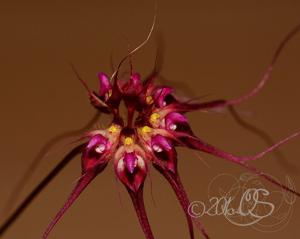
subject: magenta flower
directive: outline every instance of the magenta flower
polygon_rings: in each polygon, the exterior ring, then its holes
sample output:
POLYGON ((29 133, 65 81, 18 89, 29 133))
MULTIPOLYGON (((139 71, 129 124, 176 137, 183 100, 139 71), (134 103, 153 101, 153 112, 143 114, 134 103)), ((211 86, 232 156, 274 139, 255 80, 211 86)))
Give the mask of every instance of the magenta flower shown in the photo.
MULTIPOLYGON (((248 161, 258 159, 283 144, 300 134, 300 132, 295 133, 254 156, 241 157, 224 151, 205 142, 194 134, 184 114, 198 110, 209 110, 215 108, 222 108, 238 104, 255 95, 264 85, 268 79, 278 56, 284 45, 300 29, 298 25, 284 40, 280 45, 269 67, 257 87, 250 92, 237 99, 229 100, 217 100, 209 102, 195 102, 191 100, 182 100, 171 87, 156 85, 154 81, 157 75, 155 73, 142 81, 139 74, 131 73, 129 79, 119 79, 117 70, 111 79, 104 73, 98 73, 100 87, 98 92, 91 91, 83 80, 92 104, 100 112, 112 115, 112 121, 107 128, 94 130, 87 133, 80 139, 85 142, 78 146, 67 155, 62 163, 55 168, 53 172, 39 185, 42 189, 58 171, 77 154, 81 152, 82 170, 80 179, 64 205, 49 225, 42 237, 46 239, 55 225, 93 179, 106 168, 110 161, 114 168, 116 176, 125 186, 131 198, 141 226, 147 239, 155 239, 147 217, 143 199, 143 187, 149 171, 152 166, 169 182, 185 214, 189 230, 190 238, 194 239, 193 220, 188 213, 189 200, 181 182, 177 167, 177 158, 176 147, 185 147, 207 153, 240 165, 280 187, 299 196, 300 194, 274 180, 254 167, 249 165, 248 161), (128 111, 126 116, 121 115, 119 108, 122 101, 128 111)), ((0 230, 1 234, 35 196, 39 191, 39 187, 21 207, 0 230)), ((205 238, 210 238, 202 226, 198 221, 196 225, 205 238)), ((121 65, 134 51, 119 64, 121 65)))
MULTIPOLYGON (((119 79, 117 70, 112 82, 104 73, 99 73, 100 90, 96 93, 87 89, 93 106, 103 113, 107 113, 113 116, 112 121, 108 128, 91 131, 85 135, 86 141, 82 154, 82 173, 81 178, 68 200, 45 231, 43 238, 47 238, 54 226, 88 184, 112 161, 117 177, 124 185, 130 195, 140 223, 147 239, 153 239, 154 237, 149 224, 143 200, 143 188, 150 166, 154 166, 171 185, 185 213, 191 239, 194 239, 193 222, 188 212, 189 199, 181 183, 177 168, 177 158, 176 147, 186 147, 208 153, 240 165, 286 190, 300 196, 300 194, 272 179, 262 172, 247 164, 247 161, 257 159, 294 137, 298 136, 299 132, 292 135, 255 156, 247 157, 236 156, 210 145, 197 137, 193 132, 184 114, 197 110, 204 110, 235 105, 249 98, 257 93, 268 78, 271 67, 267 73, 258 86, 250 93, 236 100, 227 101, 223 100, 202 103, 183 100, 175 94, 175 90, 167 86, 158 86, 154 84, 155 77, 153 76, 142 81, 140 75, 132 72, 129 79, 119 79), (127 110, 127 116, 125 117, 119 114, 119 107, 123 100, 127 110)), ((206 239, 208 235, 198 222, 199 228, 206 239)))

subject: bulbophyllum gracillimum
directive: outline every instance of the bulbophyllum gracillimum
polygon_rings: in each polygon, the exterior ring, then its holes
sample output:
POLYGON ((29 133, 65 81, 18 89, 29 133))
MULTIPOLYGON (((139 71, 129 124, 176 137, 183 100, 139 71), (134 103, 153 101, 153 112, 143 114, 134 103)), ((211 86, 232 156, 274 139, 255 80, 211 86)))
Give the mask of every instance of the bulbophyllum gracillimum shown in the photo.
MULTIPOLYGON (((287 191, 300 196, 300 194, 273 179, 263 172, 248 164, 249 161, 261 158, 267 153, 272 151, 300 134, 297 132, 280 141, 263 151, 253 156, 238 156, 222 150, 207 143, 195 135, 186 117, 187 113, 194 111, 205 111, 218 108, 232 107, 250 98, 260 91, 268 79, 275 63, 281 51, 285 45, 299 30, 299 25, 285 37, 279 46, 268 68, 257 86, 250 92, 236 99, 230 100, 218 100, 207 102, 200 102, 184 99, 177 95, 175 89, 164 85, 158 85, 155 81, 158 75, 156 71, 144 79, 132 70, 128 77, 119 77, 119 67, 132 56, 134 52, 147 42, 151 34, 153 26, 146 41, 124 58, 111 78, 102 72, 98 74, 99 86, 99 91, 91 91, 85 82, 79 77, 87 90, 91 103, 99 112, 111 115, 112 119, 110 124, 106 128, 89 131, 81 137, 82 144, 74 148, 50 173, 24 201, 0 229, 0 235, 5 231, 27 206, 32 200, 65 165, 77 154, 81 154, 81 162, 82 172, 77 184, 61 210, 56 215, 43 234, 43 238, 47 238, 56 224, 93 179, 99 174, 110 164, 114 169, 116 176, 125 186, 131 198, 141 226, 147 239, 154 238, 147 216, 143 199, 143 187, 152 166, 165 178, 172 188, 185 214, 189 230, 190 238, 194 238, 193 220, 188 213, 189 200, 180 179, 177 167, 177 159, 176 147, 183 147, 207 153, 232 162, 241 166, 287 191), (122 115, 119 108, 123 102, 128 113, 122 115)), ((205 238, 209 238, 203 226, 197 222, 195 224, 205 238)))
MULTIPOLYGON (((220 100, 204 103, 197 103, 190 100, 183 100, 176 95, 173 88, 155 84, 155 75, 143 80, 138 73, 131 73, 128 79, 119 79, 117 71, 112 82, 105 73, 98 73, 100 87, 97 93, 87 89, 92 105, 102 112, 112 114, 112 123, 105 129, 99 129, 88 132, 84 137, 87 141, 84 145, 82 156, 82 176, 66 203, 50 224, 42 237, 47 238, 51 230, 65 212, 84 189, 107 165, 111 160, 116 175, 126 188, 131 198, 140 223, 147 239, 153 239, 154 237, 148 221, 143 199, 143 187, 150 167, 153 166, 171 185, 185 213, 190 233, 190 238, 194 238, 193 223, 188 211, 189 200, 180 180, 177 168, 177 158, 176 147, 187 147, 209 153, 241 165, 285 189, 298 195, 298 193, 274 180, 263 173, 248 165, 247 161, 259 158, 288 140, 298 135, 298 133, 292 135, 269 148, 263 152, 251 157, 239 157, 216 148, 200 139, 194 134, 185 115, 186 113, 197 110, 204 110, 232 105, 244 99, 228 101, 220 100), (122 101, 128 111, 124 118, 119 109, 122 101)), ((200 226, 203 236, 209 238, 204 229, 200 226)))

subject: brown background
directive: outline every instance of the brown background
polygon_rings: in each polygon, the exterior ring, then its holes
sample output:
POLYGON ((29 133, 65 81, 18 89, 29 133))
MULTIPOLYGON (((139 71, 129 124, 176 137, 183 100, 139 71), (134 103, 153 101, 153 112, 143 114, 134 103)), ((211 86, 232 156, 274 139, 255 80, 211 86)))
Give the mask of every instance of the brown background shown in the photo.
MULTIPOLYGON (((65 131, 80 128, 92 117, 94 110, 89 104, 85 92, 74 76, 68 64, 71 60, 91 86, 97 88, 96 73, 100 71, 111 73, 110 56, 113 51, 113 58, 116 63, 127 51, 126 37, 133 47, 143 40, 149 29, 153 14, 153 1, 32 1, 2 0, 0 4, 0 53, 1 85, 0 104, 1 114, 0 207, 4 205, 11 190, 36 154, 48 139, 65 131)), ((252 88, 258 81, 278 43, 288 31, 300 21, 300 3, 296 0, 275 1, 270 0, 250 1, 188 1, 158 1, 158 19, 155 32, 161 31, 165 44, 165 60, 162 70, 163 76, 169 80, 171 85, 179 87, 184 86, 181 91, 187 95, 196 96, 210 94, 210 99, 237 97, 252 88)), ((50 238, 144 238, 124 187, 119 185, 123 204, 120 205, 113 171, 111 166, 93 182, 55 228, 50 238)), ((278 140, 299 129, 299 82, 300 34, 286 48, 276 66, 272 79, 258 96, 237 107, 245 119, 268 132, 274 139, 278 140)), ((76 159, 59 175, 9 231, 3 238, 14 239, 39 238, 46 226, 65 200, 80 172, 79 159, 76 159)), ((262 140, 239 127, 228 113, 196 113, 188 116, 195 132, 205 140, 219 147, 240 155, 249 155, 266 148, 262 140)), ((146 186, 146 202, 149 216, 156 238, 187 238, 188 234, 183 214, 170 188, 160 176, 152 171, 153 195, 157 203, 154 207, 150 194, 149 181, 146 186)), ((179 168, 185 185, 191 199, 207 201, 207 185, 217 175, 224 172, 237 176, 246 171, 237 166, 217 158, 201 154, 210 167, 208 168, 190 152, 181 150, 179 168)), ((299 199, 294 206, 294 214, 286 228, 276 233, 261 233, 252 229, 234 226, 221 217, 204 217, 203 221, 212 238, 299 238, 300 203, 299 199)), ((144 75, 152 70, 157 42, 154 34, 151 40, 134 58, 134 69, 144 75)), ((289 174, 300 191, 300 175, 292 173, 280 165, 270 154, 262 160, 252 164, 283 180, 285 175, 289 174)), ((44 160, 26 188, 23 197, 58 161, 67 150, 56 149, 52 155, 44 160)), ((300 170, 299 139, 281 148, 287 160, 300 170)), ((266 183, 268 190, 276 189, 273 185, 266 183)))

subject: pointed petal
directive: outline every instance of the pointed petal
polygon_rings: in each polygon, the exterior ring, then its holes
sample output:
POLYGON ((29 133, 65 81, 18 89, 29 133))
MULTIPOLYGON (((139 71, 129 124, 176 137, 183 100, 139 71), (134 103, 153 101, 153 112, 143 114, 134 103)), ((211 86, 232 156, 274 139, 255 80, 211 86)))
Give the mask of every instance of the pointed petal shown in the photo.
POLYGON ((149 222, 145 208, 144 204, 143 193, 143 187, 144 186, 140 187, 138 191, 134 192, 132 190, 128 189, 128 191, 132 200, 132 202, 134 206, 136 212, 141 226, 144 233, 146 237, 146 239, 154 239, 154 238, 149 222))
POLYGON ((49 238, 48 237, 49 233, 50 233, 59 220, 61 219, 64 214, 72 205, 79 196, 88 185, 95 177, 98 174, 94 171, 90 170, 84 174, 77 184, 64 205, 56 215, 55 217, 48 226, 43 235, 43 239, 49 238))
MULTIPOLYGON (((190 238, 194 239, 193 221, 191 217, 188 212, 188 210, 190 203, 187 195, 181 182, 180 178, 178 174, 174 174, 164 168, 159 162, 155 161, 154 163, 154 167, 161 173, 170 184, 171 185, 173 190, 176 195, 179 202, 185 214, 187 222, 189 228, 190 238)), ((199 229, 204 237, 208 239, 209 237, 205 230, 199 221, 198 223, 197 221, 199 229)))

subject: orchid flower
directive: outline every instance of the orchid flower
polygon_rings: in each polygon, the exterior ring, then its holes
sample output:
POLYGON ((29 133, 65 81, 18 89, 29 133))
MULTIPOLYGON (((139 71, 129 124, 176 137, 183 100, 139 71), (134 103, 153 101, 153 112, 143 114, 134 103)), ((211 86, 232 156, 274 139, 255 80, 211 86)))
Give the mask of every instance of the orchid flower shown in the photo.
MULTIPOLYGON (((77 75, 86 88, 92 105, 100 112, 112 116, 111 122, 107 127, 90 131, 83 135, 81 139, 83 143, 71 151, 64 159, 38 186, 26 199, 0 229, 0 236, 20 214, 33 199, 74 156, 81 153, 81 174, 76 186, 65 203, 45 230, 42 238, 46 239, 56 224, 89 184, 110 164, 114 169, 116 176, 127 189, 138 217, 142 229, 147 239, 155 239, 149 223, 143 199, 143 191, 150 167, 154 168, 165 178, 172 188, 184 212, 189 230, 189 238, 194 239, 193 219, 188 213, 189 200, 180 179, 177 165, 178 161, 176 147, 184 147, 213 155, 239 165, 287 191, 299 196, 300 194, 292 189, 271 178, 265 173, 248 164, 249 161, 260 159, 266 154, 270 152, 299 135, 300 131, 294 133, 254 156, 240 156, 227 152, 209 144, 195 135, 188 121, 186 114, 193 111, 203 111, 237 105, 249 99, 261 90, 269 78, 274 65, 285 44, 300 30, 300 25, 290 32, 279 46, 270 65, 257 86, 251 91, 236 99, 228 100, 216 100, 208 102, 197 102, 190 100, 184 100, 176 94, 176 90, 168 86, 155 84, 156 75, 155 73, 143 80, 139 74, 132 71, 127 79, 119 78, 118 72, 121 65, 126 60, 149 39, 150 35, 142 44, 123 59, 111 78, 103 72, 98 74, 99 82, 99 91, 91 91, 85 82, 77 75), (120 115, 120 108, 122 101, 127 109, 127 115, 120 115)), ((197 222, 197 226, 204 238, 210 238, 201 223, 197 222)))
MULTIPOLYGON (((87 88, 92 105, 103 113, 112 114, 112 121, 108 128, 91 131, 86 134, 87 142, 82 154, 82 174, 80 180, 64 206, 49 225, 42 238, 47 238, 54 226, 88 184, 105 168, 109 161, 112 161, 116 176, 125 186, 131 198, 140 223, 147 239, 154 239, 147 216, 143 199, 143 188, 149 169, 151 165, 160 172, 171 185, 185 213, 191 239, 194 239, 193 222, 188 212, 189 200, 181 182, 178 172, 176 147, 186 147, 208 153, 240 165, 286 190, 300 196, 300 194, 274 180, 266 174, 249 165, 247 161, 254 160, 262 157, 267 153, 300 134, 299 131, 280 141, 264 151, 252 156, 237 156, 217 148, 205 142, 194 134, 185 115, 186 113, 197 110, 204 110, 238 104, 256 94, 268 78, 271 68, 268 68, 266 75, 254 90, 238 99, 229 101, 219 100, 208 102, 195 103, 188 100, 183 100, 175 94, 175 89, 167 86, 155 85, 155 77, 146 78, 143 82, 140 75, 132 72, 128 80, 119 79, 116 73, 112 82, 105 73, 98 73, 100 88, 98 92, 92 92, 87 88), (122 101, 127 109, 127 118, 122 117, 119 113, 119 108, 122 101)), ((208 239, 208 234, 200 224, 200 229, 204 237, 208 239)))

